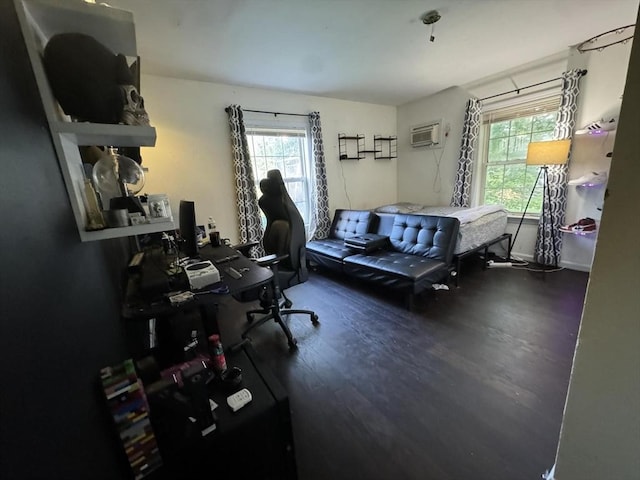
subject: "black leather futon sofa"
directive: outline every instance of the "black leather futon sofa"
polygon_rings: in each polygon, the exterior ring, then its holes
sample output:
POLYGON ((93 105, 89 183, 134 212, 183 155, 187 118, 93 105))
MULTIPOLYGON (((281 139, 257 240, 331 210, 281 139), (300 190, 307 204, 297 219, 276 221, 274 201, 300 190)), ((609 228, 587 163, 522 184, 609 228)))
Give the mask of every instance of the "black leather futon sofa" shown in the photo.
POLYGON ((399 214, 378 214, 365 210, 350 210, 338 209, 335 213, 328 238, 310 241, 306 244, 307 258, 311 264, 336 270, 351 276, 401 291, 405 294, 405 305, 411 310, 416 295, 448 279, 459 227, 458 218, 427 215, 399 214))

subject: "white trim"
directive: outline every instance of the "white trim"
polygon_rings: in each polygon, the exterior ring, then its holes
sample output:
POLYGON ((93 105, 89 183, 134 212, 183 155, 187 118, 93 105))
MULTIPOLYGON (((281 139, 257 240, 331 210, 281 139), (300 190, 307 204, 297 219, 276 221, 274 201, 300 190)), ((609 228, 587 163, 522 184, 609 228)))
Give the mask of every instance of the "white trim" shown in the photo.
MULTIPOLYGON (((591 265, 587 265, 579 263, 572 262, 561 260, 559 264, 560 267, 572 270, 586 272, 591 272, 591 265)), ((512 250, 511 255, 512 259, 514 258, 518 258, 528 262, 535 263, 533 255, 512 250)))
POLYGON ((591 265, 587 265, 579 263, 572 262, 561 260, 560 262, 560 266, 572 270, 587 272, 591 272, 591 265))

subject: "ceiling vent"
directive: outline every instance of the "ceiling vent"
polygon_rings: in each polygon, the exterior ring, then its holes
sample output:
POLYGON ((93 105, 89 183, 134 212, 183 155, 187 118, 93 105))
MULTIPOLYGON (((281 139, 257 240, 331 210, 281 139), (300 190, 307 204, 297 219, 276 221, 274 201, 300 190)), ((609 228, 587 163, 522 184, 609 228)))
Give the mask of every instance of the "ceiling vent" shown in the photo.
POLYGON ((441 121, 432 122, 416 126, 411 129, 410 138, 412 147, 437 146, 440 142, 441 121))

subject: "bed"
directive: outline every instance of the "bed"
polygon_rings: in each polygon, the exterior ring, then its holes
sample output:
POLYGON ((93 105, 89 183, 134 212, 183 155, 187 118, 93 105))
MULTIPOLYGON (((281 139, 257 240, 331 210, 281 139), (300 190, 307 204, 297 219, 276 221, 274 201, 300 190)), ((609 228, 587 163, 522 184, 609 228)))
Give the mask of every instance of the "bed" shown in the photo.
MULTIPOLYGON (((507 255, 509 259, 511 246, 511 235, 505 233, 507 222, 507 211, 502 205, 485 205, 467 208, 463 207, 437 206, 428 206, 406 202, 400 202, 393 204, 376 207, 375 212, 381 214, 424 214, 457 217, 460 222, 460 228, 454 251, 455 270, 459 273, 461 260, 474 253, 482 252, 486 257, 490 246, 507 241, 507 255)), ((456 275, 456 285, 458 282, 458 275, 456 275)))

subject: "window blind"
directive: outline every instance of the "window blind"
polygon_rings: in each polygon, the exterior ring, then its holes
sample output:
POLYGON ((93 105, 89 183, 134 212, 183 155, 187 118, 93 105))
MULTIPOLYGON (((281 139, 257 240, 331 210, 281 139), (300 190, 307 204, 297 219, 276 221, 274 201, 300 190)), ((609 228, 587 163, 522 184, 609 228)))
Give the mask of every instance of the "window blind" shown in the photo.
POLYGON ((483 123, 488 124, 511 120, 516 118, 527 117, 557 111, 560 105, 560 96, 547 97, 549 98, 519 104, 487 112, 483 114, 483 123))
POLYGON ((306 131, 299 129, 276 129, 253 127, 249 127, 245 130, 247 135, 258 135, 276 137, 293 137, 306 138, 306 131))

